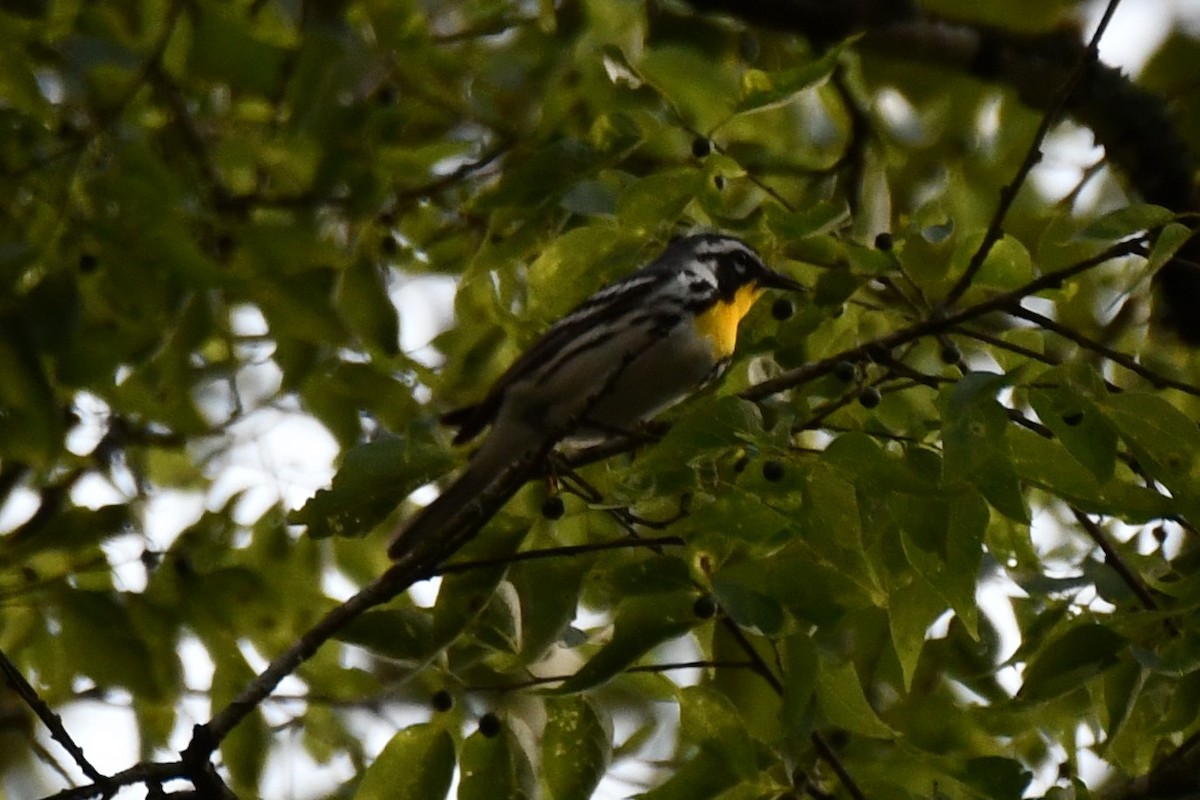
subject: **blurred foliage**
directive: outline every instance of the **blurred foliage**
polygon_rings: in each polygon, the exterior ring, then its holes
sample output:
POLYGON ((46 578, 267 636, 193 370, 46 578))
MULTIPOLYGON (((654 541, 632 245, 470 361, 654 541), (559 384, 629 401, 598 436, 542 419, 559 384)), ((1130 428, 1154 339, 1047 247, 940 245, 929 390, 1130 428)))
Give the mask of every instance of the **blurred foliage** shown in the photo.
MULTIPOLYGON (((218 768, 238 795, 425 798, 498 796, 700 798, 851 797, 894 798, 1089 798, 1079 775, 1117 795, 1199 733, 1200 445, 1197 359, 1146 326, 1150 276, 1188 238, 1177 211, 1139 204, 1113 172, 1066 163, 1071 124, 1052 134, 1052 155, 1018 195, 999 240, 957 307, 966 309, 1151 230, 1146 254, 1110 260, 1027 299, 1041 317, 984 315, 889 349, 859 346, 928 319, 968 266, 1040 120, 1003 87, 868 49, 858 38, 818 52, 802 38, 692 13, 678 2, 417 0, 23 2, 0 3, 0 645, 53 709, 131 710, 142 759, 163 759, 342 597, 385 570, 384 535, 411 507, 403 498, 462 462, 434 421, 439 413, 475 399, 541 329, 595 289, 654 257, 672 234, 699 226, 739 233, 815 292, 792 308, 760 303, 743 325, 738 358, 722 386, 671 413, 661 441, 581 470, 599 500, 567 495, 560 520, 541 517, 545 486, 528 486, 459 558, 628 540, 629 546, 476 568, 444 577, 431 608, 407 594, 356 619, 221 743, 218 768), (338 477, 299 512, 277 477, 238 479, 250 443, 295 418, 319 422, 337 444, 338 477), (400 291, 455 279, 454 323, 419 353, 401 350, 399 332, 437 312, 400 291), (806 363, 826 366, 754 403, 737 393, 806 363), (630 520, 660 520, 681 543, 634 547, 630 520), (303 778, 281 793, 271 765, 303 778), (1040 191, 1065 171, 1078 184, 1040 191)), ((0 793, 62 787, 22 705, 0 692, 0 793)), ((1150 62, 1146 81, 1170 97, 1187 140, 1197 141, 1193 39, 1179 31, 1150 62)), ((935 11, 1017 32, 1057 25, 1081 4, 937 1, 935 11)))

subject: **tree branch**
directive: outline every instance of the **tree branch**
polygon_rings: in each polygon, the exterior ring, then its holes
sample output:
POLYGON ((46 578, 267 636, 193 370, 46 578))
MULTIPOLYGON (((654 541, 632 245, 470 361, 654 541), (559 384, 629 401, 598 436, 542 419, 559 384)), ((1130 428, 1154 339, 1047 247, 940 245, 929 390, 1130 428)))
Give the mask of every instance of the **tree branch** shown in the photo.
POLYGON ((66 730, 59 715, 53 712, 6 654, 0 649, 0 671, 11 688, 39 718, 49 731, 53 739, 61 744, 87 778, 94 782, 101 782, 107 780, 88 760, 82 750, 66 730))
POLYGON ((983 240, 973 254, 964 272, 942 301, 944 307, 953 306, 969 288, 992 248, 1003 237, 1003 224, 1008 212, 1033 168, 1042 158, 1041 146, 1050 129, 1060 118, 1071 96, 1080 83, 1089 65, 1096 63, 1099 43, 1104 34, 1120 0, 1108 0, 1103 16, 1085 50, 1078 55, 1074 68, 1058 88, 1045 111, 1024 158, 1012 181, 1001 190, 999 201, 983 240))
POLYGON ((758 401, 820 377, 832 371, 840 361, 860 361, 881 350, 888 351, 921 338, 952 330, 964 323, 992 313, 1008 311, 1022 299, 1043 290, 1058 287, 1067 280, 1116 258, 1137 253, 1142 245, 1141 239, 1131 239, 1114 244, 1096 255, 1059 270, 1041 276, 1019 288, 994 296, 975 305, 950 314, 934 315, 927 319, 842 352, 788 371, 774 378, 756 384, 739 394, 743 399, 758 401))
MULTIPOLYGON (((108 777, 102 777, 93 783, 64 790, 48 797, 43 800, 88 800, 99 797, 106 798, 113 796, 119 788, 136 784, 161 785, 175 779, 189 780, 190 770, 181 760, 174 762, 144 762, 108 777)), ((221 800, 215 796, 211 800, 221 800)))
MULTIPOLYGON (((1026 34, 924 14, 917 4, 906 0, 841 0, 835 4, 810 0, 688 0, 696 10, 727 14, 768 30, 787 31, 807 36, 818 45, 827 45, 857 33, 865 35, 855 46, 860 52, 897 60, 931 64, 1012 88, 1031 109, 1049 111, 1059 102, 1056 90, 1069 84, 1080 63, 1087 65, 1061 110, 1090 129, 1109 159, 1146 201, 1180 212, 1193 211, 1199 204, 1192 180, 1194 160, 1175 123, 1164 99, 1138 86, 1118 69, 1099 64, 1076 32, 1068 27, 1039 34, 1026 34)), ((1193 312, 1200 304, 1200 241, 1192 240, 1154 276, 1160 302, 1156 308, 1159 320, 1191 344, 1200 343, 1200 317, 1193 312)))
POLYGON ((1075 343, 1082 348, 1093 352, 1144 378, 1157 388, 1172 388, 1200 398, 1200 388, 1192 384, 1165 376, 1139 363, 1131 355, 1115 350, 1047 317, 1020 306, 1016 306, 1009 312, 1014 316, 1022 318, 1075 343))

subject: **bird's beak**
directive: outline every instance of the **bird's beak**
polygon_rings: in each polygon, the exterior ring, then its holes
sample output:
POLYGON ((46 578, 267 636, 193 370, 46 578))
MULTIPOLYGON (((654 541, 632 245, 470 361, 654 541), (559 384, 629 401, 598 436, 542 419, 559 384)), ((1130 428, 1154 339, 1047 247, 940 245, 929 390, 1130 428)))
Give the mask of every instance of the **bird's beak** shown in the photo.
POLYGON ((786 275, 769 269, 767 269, 758 279, 757 283, 763 288, 779 289, 798 292, 807 292, 808 288, 786 275))

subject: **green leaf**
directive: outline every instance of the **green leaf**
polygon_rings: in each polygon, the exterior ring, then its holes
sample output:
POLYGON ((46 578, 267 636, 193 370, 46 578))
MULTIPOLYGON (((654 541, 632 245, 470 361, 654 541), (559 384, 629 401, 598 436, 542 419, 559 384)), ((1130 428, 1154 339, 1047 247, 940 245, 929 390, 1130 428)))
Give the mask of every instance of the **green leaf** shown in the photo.
POLYGON ((705 687, 688 687, 680 691, 680 731, 696 755, 673 771, 671 778, 655 789, 637 796, 645 800, 693 800, 716 797, 726 790, 754 776, 759 770, 756 744, 747 734, 738 709, 720 693, 705 687))
POLYGON ((806 733, 810 728, 811 714, 810 709, 815 693, 820 664, 817 647, 807 633, 792 634, 785 639, 783 650, 783 664, 787 678, 784 685, 782 717, 787 730, 792 733, 806 733))
POLYGON ((1100 408, 1116 428, 1147 473, 1167 487, 1180 502, 1185 503, 1189 515, 1200 513, 1200 430, 1195 421, 1158 395, 1128 392, 1107 397, 1100 408))
POLYGON ((337 297, 337 307, 350 328, 370 347, 388 356, 396 355, 399 351, 399 321, 396 310, 389 298, 382 270, 364 257, 352 262, 341 274, 337 297))
POLYGON ((962 769, 958 771, 958 776, 963 782, 979 791, 984 798, 1022 798, 1034 775, 1016 759, 997 756, 980 756, 966 759, 962 769))
POLYGON ((879 591, 878 582, 864 550, 858 490, 855 485, 836 471, 821 464, 810 471, 803 492, 803 529, 806 543, 842 574, 872 592, 879 591))
POLYGON ((1080 238, 1104 240, 1119 240, 1149 230, 1160 227, 1172 221, 1176 215, 1171 210, 1157 205, 1143 203, 1125 206, 1103 215, 1086 226, 1079 234, 1080 238))
POLYGON ((4 410, 4 425, 0 426, 0 452, 11 458, 33 465, 49 465, 56 453, 63 433, 61 415, 53 389, 23 323, 0 316, 0 373, 5 377, 0 383, 0 405, 4 410))
POLYGON ((777 205, 769 205, 766 210, 767 222, 772 232, 779 238, 789 241, 824 234, 841 227, 850 220, 850 209, 845 200, 833 201, 826 200, 795 210, 789 210, 777 205))
POLYGON ((732 573, 721 573, 713 578, 712 586, 719 605, 740 627, 755 631, 765 636, 776 636, 782 628, 785 620, 783 608, 780 602, 765 592, 756 584, 746 584, 734 579, 732 573))
POLYGON ((472 647, 482 647, 510 655, 514 655, 523 649, 523 631, 521 626, 522 604, 512 584, 506 581, 501 581, 484 607, 482 612, 472 624, 470 634, 472 647))
POLYGON ((446 453, 431 442, 397 437, 382 439, 354 448, 348 452, 329 489, 321 489, 302 508, 289 515, 289 523, 308 526, 308 534, 314 538, 333 536, 362 536, 369 532, 395 508, 399 499, 445 472, 452 462, 446 453))
POLYGON ((243 21, 226 16, 227 12, 215 7, 209 7, 199 14, 192 37, 189 66, 197 77, 228 84, 232 88, 273 96, 280 88, 290 49, 261 40, 252 35, 243 21))
POLYGON ((668 780, 651 790, 634 796, 639 800, 705 800, 718 797, 724 792, 738 783, 739 779, 728 764, 720 758, 713 758, 705 749, 701 749, 700 753, 672 771, 668 780))
POLYGON ((1195 234, 1195 230, 1189 226, 1176 222, 1172 222, 1163 227, 1155 239, 1145 267, 1149 274, 1154 274, 1166 264, 1171 261, 1183 246, 1187 244, 1195 234))
POLYGON ((645 52, 637 66, 642 77, 668 100, 690 126, 701 131, 710 131, 731 113, 734 99, 738 94, 736 74, 728 71, 711 69, 711 56, 698 48, 684 44, 653 47, 645 52))
POLYGON ((1010 432, 1010 440, 1013 446, 1013 465, 1021 479, 1090 512, 1117 516, 1131 523, 1150 521, 1171 514, 1173 506, 1171 499, 1147 488, 1117 480, 1111 480, 1102 485, 1056 440, 1048 439, 1025 429, 1015 429, 1010 432))
MULTIPOLYGON (((103 591, 77 591, 63 596, 59 613, 65 662, 76 674, 89 676, 100 688, 124 687, 134 694, 152 699, 163 696, 153 666, 155 659, 151 647, 130 618, 128 607, 116 593, 103 591)), ((252 678, 253 674, 247 671, 245 678, 252 678)))
POLYGON ((842 53, 855 39, 848 39, 829 49, 817 60, 794 67, 770 72, 752 69, 745 72, 742 79, 742 96, 735 109, 737 114, 749 114, 779 107, 794 99, 796 95, 830 76, 839 62, 842 53))
POLYGON ((680 692, 680 724, 684 742, 700 745, 711 745, 710 754, 719 754, 739 775, 748 776, 756 771, 755 750, 739 711, 727 697, 711 688, 703 686, 684 687, 680 692))
POLYGON ((1127 639, 1108 627, 1094 622, 1082 622, 1042 648, 1034 655, 1024 672, 1022 685, 1016 699, 1036 703, 1055 698, 1077 689, 1090 679, 1108 670, 1117 663, 1119 653, 1127 647, 1127 639))
POLYGON ((518 741, 506 725, 497 735, 488 737, 477 731, 466 739, 461 748, 460 781, 457 794, 458 800, 519 800, 535 797, 535 786, 529 760, 518 741))
POLYGON ((421 662, 428 658, 432 651, 432 621, 428 611, 415 608, 386 608, 370 610, 357 617, 341 629, 336 636, 338 640, 363 647, 382 656, 400 661, 421 662))
POLYGON ((992 518, 988 506, 974 491, 953 494, 949 499, 949 512, 948 525, 951 532, 947 542, 947 575, 933 586, 946 595, 970 635, 978 636, 979 605, 967 601, 967 595, 975 592, 973 584, 978 578, 984 554, 984 539, 992 518))
POLYGON ((625 599, 618 607, 614 621, 611 639, 576 672, 554 691, 561 693, 573 693, 599 685, 623 671, 656 646, 682 635, 701 622, 694 613, 696 592, 682 592, 668 595, 637 596, 625 599))
POLYGON ((740 448, 752 441, 762 432, 762 419, 758 408, 753 404, 732 396, 716 397, 702 397, 687 403, 683 415, 658 442, 638 458, 634 465, 634 474, 652 481, 660 495, 672 492, 693 491, 696 478, 695 459, 726 449, 740 448))
MULTIPOLYGON (((234 782, 233 788, 240 794, 252 792, 258 785, 266 760, 270 735, 260 707, 256 708, 219 744, 222 759, 234 782)), ((255 676, 255 672, 238 650, 231 637, 215 636, 208 649, 215 665, 212 683, 212 700, 214 707, 223 707, 234 699, 255 676)))
POLYGON ((744 542, 756 545, 777 541, 780 536, 795 530, 795 515, 792 500, 787 483, 801 484, 798 476, 794 482, 788 478, 778 483, 761 486, 761 476, 748 486, 743 483, 729 488, 715 503, 695 502, 692 511, 703 516, 705 523, 702 537, 697 543, 707 543, 711 538, 725 543, 744 542))
POLYGON ((541 744, 541 782, 548 800, 589 800, 609 765, 612 754, 612 736, 611 723, 595 704, 583 696, 546 698, 545 705, 547 717, 541 744))
POLYGON ((695 171, 690 169, 676 172, 662 172, 641 178, 620 193, 617 203, 617 215, 619 223, 633 231, 650 232, 661 226, 663 220, 678 219, 686 206, 701 189, 702 185, 695 171))
POLYGON ((946 492, 940 497, 913 496, 894 494, 887 498, 888 507, 901 528, 901 542, 909 562, 955 611, 973 637, 976 633, 978 616, 976 597, 976 582, 983 551, 983 539, 990 517, 988 506, 976 491, 965 489, 954 493, 946 492))
POLYGON ((508 578, 516 589, 521 599, 522 656, 529 661, 537 661, 561 636, 576 616, 585 578, 592 566, 585 558, 525 561, 515 564, 509 569, 508 578))
POLYGON ((851 662, 832 663, 824 660, 816 682, 816 692, 819 708, 829 723, 855 733, 872 738, 893 738, 897 733, 880 719, 865 697, 857 672, 851 662))
POLYGON ((849 609, 864 607, 877 599, 874 594, 850 579, 839 569, 817 562, 813 552, 801 541, 791 547, 775 554, 765 560, 755 560, 727 563, 713 578, 742 585, 759 587, 763 594, 782 603, 788 612, 799 619, 819 625, 832 625, 849 609))
POLYGON ((945 423, 944 435, 943 479, 947 488, 964 481, 973 483, 993 507, 1015 521, 1028 524, 1029 514, 1005 436, 1009 423, 1006 410, 995 398, 996 392, 1010 384, 1016 376, 982 372, 970 372, 942 397, 945 423))
POLYGON ((813 295, 813 302, 822 307, 834 307, 839 306, 851 297, 859 289, 860 279, 846 269, 830 269, 822 272, 818 278, 813 295))
POLYGON ((57 552, 81 555, 89 553, 89 549, 129 530, 133 521, 130 508, 125 505, 105 505, 94 509, 78 506, 71 506, 52 516, 43 525, 33 528, 35 535, 8 536, 0 547, 0 565, 18 564, 28 561, 39 553, 57 552))
POLYGON ((0 49, 0 96, 5 97, 8 104, 31 116, 39 117, 49 108, 49 103, 39 88, 32 62, 22 54, 20 46, 6 36, 0 49))
POLYGON ((901 666, 905 690, 910 689, 930 625, 945 611, 946 603, 930 585, 921 579, 916 579, 894 590, 889 597, 888 614, 892 643, 901 666))
POLYGON ((1085 467, 1102 483, 1110 479, 1115 469, 1117 449, 1117 432, 1096 406, 1093 397, 1105 395, 1102 382, 1098 388, 1091 386, 1095 394, 1089 394, 1079 390, 1077 381, 1081 378, 1091 384, 1101 379, 1093 373, 1085 376, 1073 377, 1081 368, 1086 369, 1081 366, 1051 370, 1039 377, 1039 382, 1055 381, 1061 377, 1065 379, 1063 383, 1051 389, 1031 389, 1029 393, 1030 403, 1040 419, 1055 435, 1077 461, 1085 467))
POLYGON ((433 724, 412 725, 396 733, 363 775, 354 796, 355 800, 428 800, 445 797, 450 788, 455 766, 455 753, 454 740, 447 731, 433 724))
POLYGON ((974 282, 977 285, 1002 289, 1014 289, 1024 285, 1034 277, 1033 262, 1028 250, 1016 237, 1005 235, 993 245, 976 276, 974 282))
POLYGON ((449 644, 469 625, 486 613, 507 570, 503 564, 453 573, 443 576, 433 611, 433 623, 430 642, 439 647, 449 644))
POLYGON ((683 557, 663 554, 642 554, 635 559, 618 565, 596 577, 605 580, 605 588, 618 597, 688 591, 693 585, 688 562, 683 557))
POLYGON ((513 162, 502 172, 496 184, 473 201, 470 208, 481 213, 507 208, 529 210, 543 204, 553 204, 577 182, 579 176, 589 172, 597 156, 585 143, 575 139, 562 139, 549 143, 538 143, 536 149, 524 152, 524 158, 513 162))

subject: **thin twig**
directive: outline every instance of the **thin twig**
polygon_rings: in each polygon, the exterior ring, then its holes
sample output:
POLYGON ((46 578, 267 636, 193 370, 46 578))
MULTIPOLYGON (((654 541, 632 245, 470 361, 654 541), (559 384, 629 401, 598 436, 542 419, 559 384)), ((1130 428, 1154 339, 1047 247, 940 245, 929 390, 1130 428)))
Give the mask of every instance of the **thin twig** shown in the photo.
MULTIPOLYGON (((1112 568, 1138 599, 1147 611, 1160 611, 1159 605, 1136 571, 1126 563, 1101 527, 1088 515, 1072 505, 1070 510, 1080 524, 1104 554, 1106 564, 1112 568)), ((1178 635, 1180 631, 1172 619, 1164 619, 1165 624, 1172 634, 1178 635)))
POLYGON ((83 151, 113 124, 137 95, 152 71, 159 65, 173 34, 180 15, 187 4, 186 0, 175 0, 167 9, 161 30, 145 59, 114 101, 105 108, 101 108, 97 114, 95 124, 83 131, 72 141, 28 163, 19 169, 8 172, 8 176, 20 178, 32 173, 70 154, 83 151))
POLYGON ((445 575, 489 567, 512 564, 525 561, 576 556, 590 553, 617 549, 640 548, 658 549, 669 546, 686 546, 686 541, 678 536, 664 536, 648 539, 628 539, 583 545, 552 547, 526 551, 502 557, 465 561, 445 565, 434 571, 435 575, 445 575))
POLYGON ((942 301, 943 308, 948 308, 958 301, 970 286, 994 245, 1002 238, 1004 221, 1017 195, 1033 168, 1042 159, 1041 146, 1050 129, 1060 118, 1070 98, 1091 64, 1097 61, 1099 44, 1118 5, 1121 0, 1109 0, 1103 15, 1086 49, 1081 53, 1071 73, 1054 96, 1042 117, 1028 150, 1012 181, 1001 190, 999 202, 984 238, 974 253, 963 274, 942 301))
POLYGON ((1023 307, 1017 306, 1010 310, 1011 314, 1026 320, 1073 342, 1083 348, 1093 352, 1144 378, 1158 388, 1172 388, 1200 398, 1200 387, 1161 374, 1141 364, 1128 354, 1115 350, 1049 318, 1023 307))
POLYGON ((1131 239, 1116 243, 1100 253, 1062 269, 1043 275, 1016 289, 998 295, 962 310, 942 316, 937 315, 907 327, 820 360, 789 370, 774 378, 755 384, 739 394, 741 398, 753 401, 759 401, 817 378, 832 371, 840 361, 861 361, 879 350, 887 351, 921 338, 957 328, 964 323, 992 313, 1007 312, 1023 298, 1043 290, 1059 286, 1067 280, 1116 258, 1137 253, 1141 247, 1142 239, 1131 239))
POLYGON ((98 797, 106 798, 111 796, 122 787, 137 784, 152 784, 161 785, 172 780, 190 780, 188 767, 182 760, 173 762, 143 762, 123 771, 83 786, 69 788, 48 797, 44 800, 87 800, 98 797))
POLYGON ((52 710, 3 651, 0 649, 0 670, 11 688, 37 716, 50 732, 52 738, 65 749, 90 781, 101 782, 107 779, 88 760, 82 750, 66 730, 59 715, 52 710))
MULTIPOLYGON (((695 660, 684 662, 670 662, 658 664, 636 665, 628 667, 622 672, 627 673, 660 673, 686 669, 714 669, 733 668, 756 669, 753 661, 713 660, 695 660)), ((532 687, 564 682, 574 677, 574 673, 561 675, 535 677, 527 680, 495 685, 463 687, 464 691, 497 692, 517 691, 532 687)))
POLYGON ((840 760, 837 754, 819 733, 815 731, 811 734, 811 739, 818 753, 823 760, 827 762, 837 775, 839 779, 855 800, 866 800, 866 796, 857 785, 840 760))

